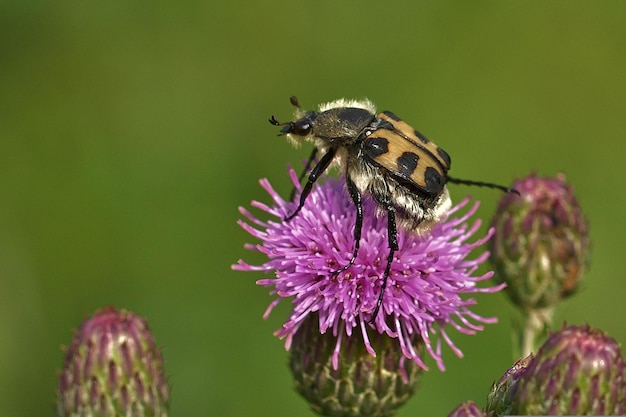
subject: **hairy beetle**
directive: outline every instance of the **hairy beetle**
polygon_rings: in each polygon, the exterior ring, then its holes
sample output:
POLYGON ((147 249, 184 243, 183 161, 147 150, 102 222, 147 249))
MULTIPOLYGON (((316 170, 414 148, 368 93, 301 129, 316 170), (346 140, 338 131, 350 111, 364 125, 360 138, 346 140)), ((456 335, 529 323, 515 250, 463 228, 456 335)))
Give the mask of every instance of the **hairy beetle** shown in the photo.
POLYGON ((354 264, 359 250, 363 219, 362 196, 368 193, 378 204, 379 208, 387 214, 389 252, 378 299, 370 321, 374 320, 381 306, 394 254, 398 250, 397 227, 403 227, 417 232, 424 231, 443 218, 452 205, 447 187, 447 182, 491 187, 507 191, 515 191, 496 184, 451 178, 448 173, 451 163, 450 155, 390 111, 384 111, 377 114, 374 104, 368 100, 352 100, 340 99, 321 105, 318 111, 303 111, 295 97, 291 97, 291 103, 297 107, 294 121, 280 123, 273 115, 269 120, 274 126, 282 126, 280 135, 285 135, 292 143, 313 142, 314 148, 301 178, 308 174, 308 179, 301 192, 297 208, 284 221, 289 221, 297 215, 302 208, 314 184, 330 165, 337 164, 344 172, 347 189, 356 209, 356 220, 354 230, 354 249, 351 258, 346 265, 333 273, 341 273, 354 264), (318 153, 322 155, 314 166, 318 153))

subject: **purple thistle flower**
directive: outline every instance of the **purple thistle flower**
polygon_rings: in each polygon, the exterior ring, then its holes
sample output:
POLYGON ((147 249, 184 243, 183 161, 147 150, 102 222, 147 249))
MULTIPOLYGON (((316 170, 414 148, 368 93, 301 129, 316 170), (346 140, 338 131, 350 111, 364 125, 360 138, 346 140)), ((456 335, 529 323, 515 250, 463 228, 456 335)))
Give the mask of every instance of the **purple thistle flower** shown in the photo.
MULTIPOLYGON (((376 203, 364 196, 363 234, 357 260, 346 272, 332 274, 349 262, 354 248, 353 230, 356 216, 354 206, 346 192, 341 179, 326 178, 316 184, 299 214, 289 222, 281 220, 295 209, 296 203, 286 201, 272 188, 266 178, 259 182, 275 202, 271 207, 254 200, 251 205, 279 219, 262 221, 242 207, 239 212, 249 220, 238 222, 241 227, 262 242, 256 245, 246 244, 245 248, 268 255, 269 260, 258 267, 240 260, 232 268, 236 270, 274 272, 276 277, 256 281, 259 285, 272 287, 270 293, 278 295, 265 312, 264 319, 283 298, 292 297, 293 310, 288 320, 275 334, 286 341, 286 349, 290 348, 293 336, 310 313, 318 312, 320 334, 329 330, 338 338, 332 364, 336 370, 343 335, 350 337, 354 331, 361 331, 367 352, 377 356, 369 341, 367 324, 377 303, 388 251, 387 234, 387 219, 376 215, 376 203)), ((442 355, 442 339, 460 358, 463 354, 454 344, 444 329, 449 324, 463 334, 473 334, 483 329, 482 323, 495 323, 497 318, 485 318, 469 310, 476 302, 474 298, 462 299, 462 294, 491 293, 501 290, 505 284, 480 289, 476 284, 492 277, 492 272, 477 276, 472 276, 480 264, 488 258, 488 251, 471 260, 466 259, 472 250, 484 244, 493 234, 493 228, 483 237, 472 243, 467 242, 481 226, 477 219, 470 227, 467 223, 478 207, 477 201, 466 213, 455 218, 449 217, 423 234, 398 229, 398 248, 392 265, 380 312, 372 325, 377 332, 397 339, 403 355, 427 369, 410 339, 418 334, 440 370, 444 370, 442 355)), ((449 216, 457 212, 470 202, 468 197, 450 211, 449 216)), ((296 173, 290 168, 289 174, 295 187, 301 190, 296 173)))

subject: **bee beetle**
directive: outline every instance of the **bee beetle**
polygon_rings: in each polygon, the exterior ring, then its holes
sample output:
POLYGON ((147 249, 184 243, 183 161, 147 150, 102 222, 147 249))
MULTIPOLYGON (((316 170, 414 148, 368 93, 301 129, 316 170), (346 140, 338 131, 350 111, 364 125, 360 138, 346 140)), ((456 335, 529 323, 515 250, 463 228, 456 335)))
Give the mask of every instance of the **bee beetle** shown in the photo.
POLYGON ((513 191, 505 187, 494 184, 452 178, 447 175, 451 164, 450 155, 390 111, 384 111, 377 114, 374 104, 367 100, 351 100, 341 99, 321 105, 318 112, 302 110, 296 98, 291 96, 291 103, 297 107, 294 121, 280 123, 273 115, 268 121, 273 125, 283 127, 278 135, 285 135, 291 143, 313 142, 314 148, 300 180, 309 172, 308 179, 301 192, 297 209, 283 220, 290 221, 300 212, 315 183, 332 163, 338 164, 344 172, 347 190, 356 208, 356 220, 353 233, 354 247, 352 256, 347 264, 332 274, 344 272, 354 264, 359 250, 363 219, 362 196, 367 193, 377 202, 379 209, 386 213, 388 222, 388 241, 389 251, 378 300, 369 323, 376 318, 381 306, 395 252, 398 250, 397 226, 418 232, 427 230, 442 219, 451 207, 451 200, 446 186, 448 182, 491 187, 507 191, 513 191), (311 169, 319 151, 322 155, 316 165, 311 169))

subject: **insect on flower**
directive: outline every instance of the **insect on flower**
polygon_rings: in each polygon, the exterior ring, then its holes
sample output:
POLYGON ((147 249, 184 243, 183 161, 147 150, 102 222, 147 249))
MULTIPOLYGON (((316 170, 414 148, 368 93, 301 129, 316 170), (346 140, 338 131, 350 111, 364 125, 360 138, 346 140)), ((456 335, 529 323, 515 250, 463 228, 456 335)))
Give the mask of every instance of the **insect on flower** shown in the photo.
POLYGON ((426 231, 445 216, 452 205, 446 183, 454 183, 490 187, 509 192, 514 190, 496 184, 453 178, 447 175, 451 162, 450 155, 390 111, 384 111, 376 115, 375 105, 367 100, 352 100, 340 99, 321 105, 319 111, 303 111, 295 97, 291 97, 291 103, 297 108, 294 121, 280 123, 273 115, 268 121, 273 125, 283 127, 278 135, 284 135, 293 143, 312 142, 314 147, 300 180, 308 173, 308 179, 301 192, 298 207, 283 221, 289 221, 298 215, 317 180, 333 164, 338 165, 345 173, 347 190, 356 208, 356 220, 353 233, 354 247, 351 259, 341 268, 332 273, 338 274, 347 270, 354 264, 359 251, 363 220, 362 196, 367 193, 377 202, 380 212, 386 212, 389 250, 378 299, 370 323, 375 319, 381 306, 394 254, 398 249, 397 228, 401 227, 418 233, 426 231), (319 152, 323 155, 313 167, 319 152))

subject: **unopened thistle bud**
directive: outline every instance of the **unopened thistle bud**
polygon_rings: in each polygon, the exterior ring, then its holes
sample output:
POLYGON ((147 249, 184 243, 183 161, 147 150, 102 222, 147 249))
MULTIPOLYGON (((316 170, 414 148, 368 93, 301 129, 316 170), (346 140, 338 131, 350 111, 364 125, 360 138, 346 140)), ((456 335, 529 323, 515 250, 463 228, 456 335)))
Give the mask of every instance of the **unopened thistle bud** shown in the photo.
POLYGON ((513 407, 513 403, 516 397, 520 379, 524 374, 533 356, 530 355, 525 358, 517 361, 499 380, 492 385, 491 390, 487 398, 486 412, 492 417, 500 417, 512 414, 513 407))
POLYGON ((107 417, 111 416, 144 417, 168 417, 169 389, 164 375, 162 354, 155 344, 145 319, 126 311, 118 311, 110 307, 99 311, 91 318, 83 322, 66 354, 62 371, 59 376, 57 392, 57 415, 61 417, 107 417))
POLYGON ((467 402, 460 405, 451 412, 447 417, 489 417, 488 414, 483 411, 472 401, 467 402))
POLYGON ((513 186, 520 194, 510 193, 504 195, 499 204, 493 223, 496 232, 489 243, 496 280, 507 283, 507 292, 513 302, 524 310, 539 309, 554 307, 560 300, 572 294, 577 290, 581 276, 587 266, 589 246, 588 226, 570 185, 566 184, 565 175, 559 174, 555 179, 539 177, 532 175, 516 182, 513 186))
MULTIPOLYGON (((369 342, 376 352, 374 357, 366 348, 360 332, 355 332, 350 336, 343 334, 338 339, 329 332, 320 335, 317 314, 310 314, 294 335, 291 348, 290 365, 294 378, 297 391, 306 399, 313 410, 323 416, 385 417, 391 415, 414 394, 418 384, 418 376, 422 368, 412 360, 406 358, 397 345, 396 339, 373 332, 369 342)), ((413 346, 417 354, 422 355, 422 343, 415 342, 413 346)))
POLYGON ((566 327, 551 335, 538 351, 536 356, 532 359, 520 380, 515 402, 516 406, 511 414, 520 415, 623 415, 626 411, 626 366, 619 347, 615 340, 598 330, 585 325, 566 327))

